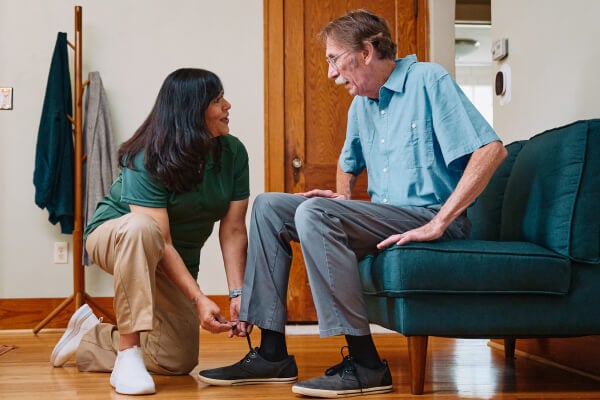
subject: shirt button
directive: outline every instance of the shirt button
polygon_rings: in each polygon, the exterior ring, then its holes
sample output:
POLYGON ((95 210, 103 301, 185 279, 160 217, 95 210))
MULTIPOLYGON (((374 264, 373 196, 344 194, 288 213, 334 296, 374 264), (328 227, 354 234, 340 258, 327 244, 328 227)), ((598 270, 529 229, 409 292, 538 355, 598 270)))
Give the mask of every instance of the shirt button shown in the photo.
POLYGON ((417 125, 415 125, 417 124, 413 122, 411 126, 414 130, 415 129, 417 125))
POLYGON ((381 110, 380 113, 381 115, 385 115, 386 111, 385 110, 381 110))
POLYGON ((388 168, 386 166, 384 169, 383 167, 383 172, 386 173, 388 172, 388 168))
POLYGON ((383 203, 387 203, 388 201, 387 197, 386 199, 385 197, 382 201, 383 203))
POLYGON ((385 141, 384 139, 381 139, 381 140, 382 145, 385 141))

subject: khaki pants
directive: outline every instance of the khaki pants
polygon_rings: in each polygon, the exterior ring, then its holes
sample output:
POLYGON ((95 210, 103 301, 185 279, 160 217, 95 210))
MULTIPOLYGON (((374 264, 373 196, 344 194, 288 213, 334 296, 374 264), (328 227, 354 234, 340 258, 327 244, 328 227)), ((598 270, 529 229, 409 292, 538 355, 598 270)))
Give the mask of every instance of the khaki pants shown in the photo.
POLYGON ((78 368, 82 371, 108 372, 112 370, 119 345, 119 333, 141 332, 141 345, 147 370, 158 374, 173 375, 187 374, 197 365, 199 345, 199 321, 196 309, 162 272, 159 264, 164 248, 164 241, 158 225, 151 217, 137 213, 130 213, 118 219, 107 221, 93 231, 86 239, 86 249, 91 258, 103 269, 114 276, 114 308, 117 326, 102 322, 83 337, 76 354, 78 368))

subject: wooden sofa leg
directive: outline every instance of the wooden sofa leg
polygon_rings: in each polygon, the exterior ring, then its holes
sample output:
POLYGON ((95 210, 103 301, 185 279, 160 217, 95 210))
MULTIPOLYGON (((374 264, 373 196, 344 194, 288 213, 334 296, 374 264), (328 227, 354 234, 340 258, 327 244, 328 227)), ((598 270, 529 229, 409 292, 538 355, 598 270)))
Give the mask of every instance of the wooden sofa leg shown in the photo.
POLYGON ((428 336, 407 336, 411 379, 411 393, 415 395, 423 394, 424 390, 425 371, 428 340, 428 336))

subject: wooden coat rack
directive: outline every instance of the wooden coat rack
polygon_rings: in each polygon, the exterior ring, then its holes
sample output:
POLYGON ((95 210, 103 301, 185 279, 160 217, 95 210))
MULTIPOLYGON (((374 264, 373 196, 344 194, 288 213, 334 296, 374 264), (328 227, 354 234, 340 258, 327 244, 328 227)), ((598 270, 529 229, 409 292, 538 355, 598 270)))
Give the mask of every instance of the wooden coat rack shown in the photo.
POLYGON ((85 303, 89 303, 107 316, 111 315, 95 302, 91 296, 85 292, 85 267, 83 263, 83 166, 87 156, 83 151, 83 100, 84 88, 90 81, 82 82, 82 6, 75 6, 75 43, 67 42, 74 51, 74 96, 75 104, 72 116, 68 116, 73 125, 74 157, 74 228, 72 233, 73 259, 73 294, 66 299, 33 329, 34 334, 38 332, 74 300, 76 310, 85 303))

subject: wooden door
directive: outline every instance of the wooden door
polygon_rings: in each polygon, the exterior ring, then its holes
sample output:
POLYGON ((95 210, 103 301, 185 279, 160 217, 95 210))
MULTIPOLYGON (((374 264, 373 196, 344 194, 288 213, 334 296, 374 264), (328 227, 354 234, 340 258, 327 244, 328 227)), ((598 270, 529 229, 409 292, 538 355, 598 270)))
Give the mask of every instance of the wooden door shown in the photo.
MULTIPOLYGON (((335 178, 338 155, 344 141, 347 111, 352 99, 346 90, 327 79, 327 64, 325 60, 325 50, 316 38, 317 34, 326 23, 350 10, 366 8, 386 18, 398 47, 398 57, 416 53, 421 62, 428 59, 428 35, 427 0, 355 0, 335 1, 313 0, 265 0, 265 171, 267 191, 300 192, 314 188, 335 189, 335 178), (302 167, 295 172, 291 162, 296 158, 302 161, 302 167)), ((299 246, 294 244, 294 263, 291 270, 288 294, 288 321, 293 322, 303 322, 316 321, 316 314, 299 246)), ((365 176, 360 176, 352 197, 367 200, 365 176)))

